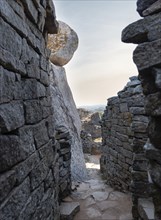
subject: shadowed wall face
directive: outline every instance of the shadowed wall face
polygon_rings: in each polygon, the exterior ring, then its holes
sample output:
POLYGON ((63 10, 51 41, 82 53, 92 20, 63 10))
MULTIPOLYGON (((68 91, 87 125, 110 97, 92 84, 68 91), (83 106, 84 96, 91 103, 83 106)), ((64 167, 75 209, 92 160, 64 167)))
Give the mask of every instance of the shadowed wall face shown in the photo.
POLYGON ((0 24, 1 28, 0 35, 0 96, 0 188, 0 216, 1 220, 16 219, 59 219, 59 206, 58 202, 59 184, 59 168, 57 148, 58 146, 54 140, 54 130, 52 120, 52 110, 49 89, 49 74, 48 70, 49 62, 49 52, 46 46, 46 39, 47 33, 56 33, 57 27, 52 0, 42 1, 33 0, 31 1, 25 0, 21 1, 9 0, 1 1, 0 8, 0 24))
POLYGON ((144 97, 140 83, 137 77, 130 77, 131 81, 127 83, 125 87, 122 91, 118 92, 118 96, 108 99, 108 103, 106 109, 102 118, 102 147, 101 166, 101 170, 110 185, 122 191, 131 191, 135 194, 144 197, 146 196, 148 189, 147 162, 144 154, 143 147, 146 142, 147 138, 147 126, 149 121, 144 109, 144 97))
POLYGON ((138 0, 137 3, 138 8, 137 9, 144 18, 138 21, 131 24, 123 30, 122 37, 122 41, 129 43, 134 43, 139 44, 135 50, 133 54, 133 59, 138 69, 140 78, 145 96, 145 110, 147 115, 150 116, 150 121, 148 127, 148 135, 149 139, 146 144, 145 147, 146 156, 148 160, 149 164, 149 176, 152 181, 154 185, 154 188, 151 195, 153 198, 155 209, 155 219, 157 220, 161 219, 161 162, 160 158, 161 154, 161 103, 161 40, 161 0, 153 0, 149 1, 145 0, 138 0))

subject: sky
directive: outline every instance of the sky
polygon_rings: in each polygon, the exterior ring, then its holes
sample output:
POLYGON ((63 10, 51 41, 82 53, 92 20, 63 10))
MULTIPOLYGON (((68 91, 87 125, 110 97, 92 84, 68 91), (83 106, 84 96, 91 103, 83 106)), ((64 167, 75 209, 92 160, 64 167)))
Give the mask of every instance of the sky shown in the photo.
POLYGON ((108 97, 109 98, 116 95, 118 91, 122 90, 128 81, 130 76, 137 75, 137 70, 132 60, 132 53, 136 46, 132 44, 126 44, 121 42, 121 32, 126 26, 140 18, 136 10, 136 1, 134 0, 91 0, 54 0, 57 20, 60 20, 68 24, 77 33, 79 40, 79 46, 72 59, 65 67, 68 80, 75 101, 77 106, 92 105, 96 105, 101 104, 106 105, 108 97))

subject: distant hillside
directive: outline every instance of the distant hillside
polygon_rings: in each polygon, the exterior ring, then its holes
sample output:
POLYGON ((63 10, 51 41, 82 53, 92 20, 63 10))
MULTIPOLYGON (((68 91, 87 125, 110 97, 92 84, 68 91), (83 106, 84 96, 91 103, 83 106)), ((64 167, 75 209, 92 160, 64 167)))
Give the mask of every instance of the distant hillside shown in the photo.
POLYGON ((79 106, 76 108, 82 108, 89 111, 94 112, 103 112, 105 109, 105 105, 92 105, 90 106, 79 106))

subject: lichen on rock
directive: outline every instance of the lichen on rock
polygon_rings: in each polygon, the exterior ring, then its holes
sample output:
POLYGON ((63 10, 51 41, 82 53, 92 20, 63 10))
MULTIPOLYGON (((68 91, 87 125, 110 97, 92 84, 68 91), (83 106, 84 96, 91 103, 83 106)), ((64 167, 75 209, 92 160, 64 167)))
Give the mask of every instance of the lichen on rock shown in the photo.
POLYGON ((59 66, 63 66, 68 63, 71 59, 78 46, 78 37, 75 31, 68 26, 68 25, 61 21, 57 22, 59 23, 58 33, 56 34, 49 34, 48 37, 48 47, 51 51, 50 59, 52 63, 59 66))

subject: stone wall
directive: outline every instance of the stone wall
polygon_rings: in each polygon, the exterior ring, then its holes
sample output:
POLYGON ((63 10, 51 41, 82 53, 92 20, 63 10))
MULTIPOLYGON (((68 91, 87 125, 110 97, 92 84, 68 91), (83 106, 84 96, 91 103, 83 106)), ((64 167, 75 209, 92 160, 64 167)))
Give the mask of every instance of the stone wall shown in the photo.
POLYGON ((73 56, 75 51, 78 46, 78 37, 76 33, 73 29, 63 22, 59 21, 59 26, 57 35, 50 34, 48 40, 48 47, 51 51, 50 59, 52 63, 50 66, 50 81, 51 83, 50 88, 52 96, 52 105, 54 110, 53 119, 56 130, 60 128, 58 127, 62 127, 68 131, 71 139, 70 147, 71 153, 71 177, 73 181, 84 181, 87 177, 87 173, 85 163, 80 135, 81 129, 81 123, 76 107, 71 90, 68 84, 66 75, 66 71, 63 66, 69 62, 73 56))
POLYGON ((101 142, 101 127, 100 123, 101 117, 99 112, 95 111, 89 111, 83 108, 79 108, 77 109, 81 120, 82 125, 81 128, 81 137, 83 149, 83 152, 86 153, 94 155, 96 154, 100 154, 101 142))
MULTIPOLYGON (((153 200, 155 208, 155 215, 154 220, 161 220, 161 100, 161 36, 161 0, 137 0, 137 10, 141 16, 145 17, 144 18, 133 23, 123 30, 122 37, 122 41, 129 43, 134 43, 139 44, 136 48, 133 54, 133 59, 138 69, 139 73, 139 77, 141 81, 143 89, 143 93, 145 94, 145 108, 146 114, 150 116, 150 121, 148 127, 148 135, 149 139, 144 147, 149 164, 148 170, 149 176, 149 181, 154 183, 154 187, 151 193, 153 200)), ((138 216, 133 216, 137 219, 138 216)))
POLYGON ((0 151, 0 220, 19 219, 47 219, 59 220, 59 206, 58 202, 59 188, 59 159, 58 146, 54 139, 54 130, 52 120, 52 110, 49 83, 49 51, 46 46, 47 33, 55 34, 57 30, 54 8, 52 0, 41 1, 37 0, 30 1, 26 0, 21 1, 17 0, 2 0, 0 6, 0 23, 1 28, 0 35, 0 89, 0 151))
POLYGON ((81 123, 73 98, 70 88, 67 81, 65 68, 63 67, 52 64, 50 66, 50 81, 51 83, 50 88, 52 96, 52 105, 54 110, 53 119, 55 129, 59 129, 61 127, 70 133, 68 135, 69 137, 67 138, 71 138, 70 146, 71 154, 71 174, 72 180, 77 181, 83 181, 88 178, 87 177, 87 172, 86 170, 84 157, 83 153, 81 140, 80 136, 81 128, 81 123))
POLYGON ((106 109, 102 118, 102 154, 100 164, 101 162, 101 170, 110 185, 122 191, 133 191, 134 194, 137 194, 142 193, 144 197, 147 192, 148 186, 148 179, 146 170, 147 168, 147 162, 144 155, 143 151, 143 147, 147 139, 147 130, 148 118, 145 113, 144 106, 144 97, 140 83, 137 77, 131 77, 129 81, 123 90, 118 93, 118 96, 108 99, 108 103, 106 109))
POLYGON ((59 201, 60 201, 70 194, 71 190, 71 148, 72 138, 70 135, 69 130, 62 126, 60 126, 56 128, 56 137, 57 143, 59 147, 56 149, 58 149, 59 157, 59 201))

